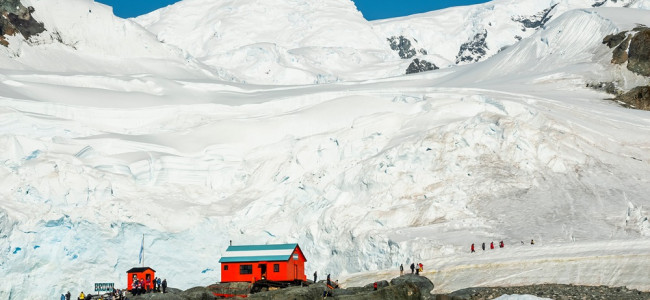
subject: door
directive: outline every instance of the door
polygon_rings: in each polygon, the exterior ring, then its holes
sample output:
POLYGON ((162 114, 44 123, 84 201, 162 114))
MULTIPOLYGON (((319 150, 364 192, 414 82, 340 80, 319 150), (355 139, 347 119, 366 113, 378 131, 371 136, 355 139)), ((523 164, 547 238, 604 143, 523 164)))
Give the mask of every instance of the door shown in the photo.
POLYGON ((262 280, 267 279, 267 264, 259 264, 260 271, 262 280))

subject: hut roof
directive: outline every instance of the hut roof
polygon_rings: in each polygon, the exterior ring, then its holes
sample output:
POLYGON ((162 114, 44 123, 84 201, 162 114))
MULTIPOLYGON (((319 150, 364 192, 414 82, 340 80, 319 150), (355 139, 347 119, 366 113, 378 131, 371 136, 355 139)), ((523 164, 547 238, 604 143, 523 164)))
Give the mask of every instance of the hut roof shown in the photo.
POLYGON ((292 254, 296 248, 302 253, 297 243, 292 244, 281 244, 259 245, 247 245, 229 246, 223 256, 219 261, 220 263, 239 262, 272 261, 286 261, 290 259, 292 254))
POLYGON ((135 267, 127 271, 127 273, 138 273, 143 272, 149 269, 153 271, 153 272, 157 272, 156 271, 149 267, 135 267))

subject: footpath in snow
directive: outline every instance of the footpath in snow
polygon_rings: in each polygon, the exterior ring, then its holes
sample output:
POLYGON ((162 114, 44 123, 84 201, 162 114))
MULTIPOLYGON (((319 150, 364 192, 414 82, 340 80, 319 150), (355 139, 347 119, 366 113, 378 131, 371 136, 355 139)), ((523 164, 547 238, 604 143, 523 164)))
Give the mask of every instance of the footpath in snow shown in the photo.
MULTIPOLYGON (((481 250, 479 244, 476 253, 470 253, 468 244, 467 251, 450 254, 423 261, 424 269, 423 276, 427 276, 435 285, 433 293, 448 293, 470 287, 514 286, 550 283, 585 285, 625 286, 631 289, 650 291, 650 284, 647 280, 650 268, 650 240, 637 240, 619 241, 559 243, 530 245, 529 242, 524 244, 507 245, 503 248, 481 250)), ((398 267, 393 270, 346 275, 340 280, 344 286, 357 286, 368 282, 394 277, 400 273, 398 267)), ((405 263, 405 269, 409 268, 405 263)))

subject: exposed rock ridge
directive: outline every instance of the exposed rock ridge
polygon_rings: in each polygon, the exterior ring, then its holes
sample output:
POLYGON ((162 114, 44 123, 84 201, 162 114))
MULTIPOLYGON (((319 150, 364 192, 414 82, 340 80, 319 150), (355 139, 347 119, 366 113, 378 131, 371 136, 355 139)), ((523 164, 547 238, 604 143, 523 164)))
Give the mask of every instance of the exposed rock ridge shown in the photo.
POLYGON ((19 32, 25 39, 29 39, 33 35, 38 34, 46 30, 43 24, 37 21, 31 16, 35 9, 32 7, 26 7, 18 0, 0 0, 0 13, 3 17, 0 17, 0 44, 7 47, 9 44, 5 37, 8 35, 12 36, 19 32))
MULTIPOLYGON (((407 38, 403 36, 393 36, 387 39, 389 41, 391 49, 398 52, 400 58, 405 59, 410 59, 414 57, 419 54, 426 55, 428 54, 427 50, 423 48, 416 50, 411 41, 407 38)), ((422 72, 439 69, 436 65, 423 59, 415 58, 408 67, 405 74, 409 74, 422 72)), ((413 40, 417 43, 417 40, 413 40)))
POLYGON ((544 298, 573 300, 576 299, 584 300, 597 299, 620 299, 633 300, 650 299, 650 293, 627 289, 626 287, 588 286, 582 286, 555 284, 546 284, 542 285, 538 285, 514 287, 496 287, 470 288, 457 291, 447 295, 438 295, 435 299, 471 300, 486 299, 493 299, 505 295, 531 295, 544 298))
POLYGON ((428 71, 439 69, 439 67, 434 64, 429 62, 425 60, 421 60, 417 58, 415 58, 411 63, 407 69, 405 74, 410 74, 428 71))
POLYGON ((471 63, 476 62, 480 60, 486 55, 488 47, 486 43, 487 34, 487 30, 483 29, 483 31, 475 34, 473 38, 460 46, 459 52, 456 58, 456 64, 465 63, 471 63))
POLYGON ((626 31, 606 36, 603 40, 603 44, 606 44, 609 48, 614 48, 611 62, 615 64, 623 64, 627 62, 627 69, 637 74, 645 76, 650 76, 650 29, 646 27, 637 27, 631 33, 626 31))
MULTIPOLYGON (((626 31, 606 36, 603 40, 603 44, 607 45, 609 48, 613 48, 611 63, 621 65, 627 63, 626 68, 633 73, 644 76, 650 77, 650 29, 643 26, 639 26, 630 32, 626 31)), ((650 110, 650 86, 638 86, 625 93, 616 91, 617 96, 616 100, 624 106, 644 110, 650 110)))
POLYGON ((512 19, 513 21, 521 23, 524 27, 523 32, 527 28, 532 29, 536 29, 540 28, 549 21, 552 17, 551 11, 558 5, 556 4, 534 15, 530 16, 513 16, 512 19))

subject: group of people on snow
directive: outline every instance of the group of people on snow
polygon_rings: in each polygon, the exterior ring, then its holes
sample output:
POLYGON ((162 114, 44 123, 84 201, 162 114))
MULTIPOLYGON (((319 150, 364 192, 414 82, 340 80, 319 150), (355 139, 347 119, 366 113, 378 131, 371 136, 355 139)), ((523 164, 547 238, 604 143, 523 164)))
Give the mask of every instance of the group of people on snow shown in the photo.
MULTIPOLYGON (((414 264, 416 263, 411 263, 410 267, 411 271, 411 274, 414 274, 419 275, 419 273, 423 272, 423 265, 422 263, 414 264)), ((404 269, 402 264, 400 264, 400 276, 404 274, 403 273, 404 269)))
MULTIPOLYGON (((474 253, 475 251, 475 245, 473 242, 470 247, 471 253, 474 253)), ((501 248, 505 248, 503 247, 505 246, 503 241, 500 241, 498 245, 500 249, 501 248)), ((491 249, 495 249, 494 242, 490 242, 489 248, 491 249)), ((484 250, 486 249, 486 245, 484 241, 481 246, 482 250, 484 250)), ((535 243, 535 242, 532 238, 529 244, 534 245, 535 243)), ((524 245, 524 243, 525 242, 521 241, 521 244, 524 245)))
MULTIPOLYGON (((473 253, 475 252, 475 245, 476 244, 472 243, 470 249, 472 254, 473 253)), ((503 241, 500 241, 498 245, 499 245, 499 248, 504 248, 504 246, 505 246, 503 241)), ((490 249, 495 249, 494 242, 490 242, 490 246, 489 244, 490 249)), ((481 247, 483 251, 486 249, 486 245, 484 241, 481 246, 481 247)))

